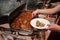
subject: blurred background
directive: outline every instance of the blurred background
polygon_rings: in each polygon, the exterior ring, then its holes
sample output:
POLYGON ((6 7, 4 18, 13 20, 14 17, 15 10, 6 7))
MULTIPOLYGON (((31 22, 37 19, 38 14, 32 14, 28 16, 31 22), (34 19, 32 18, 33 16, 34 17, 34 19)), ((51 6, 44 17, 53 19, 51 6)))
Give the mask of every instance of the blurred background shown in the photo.
POLYGON ((0 0, 0 23, 4 22, 4 23, 8 22, 8 18, 9 14, 15 10, 17 8, 23 4, 26 3, 25 10, 32 10, 32 11, 38 8, 41 8, 43 6, 44 0, 0 0))
POLYGON ((42 6, 43 0, 0 0, 0 16, 4 15, 8 15, 14 10, 22 4, 25 3, 27 3, 27 7, 28 5, 27 9, 32 10, 36 9, 37 5, 38 7, 40 3, 40 8, 42 6))

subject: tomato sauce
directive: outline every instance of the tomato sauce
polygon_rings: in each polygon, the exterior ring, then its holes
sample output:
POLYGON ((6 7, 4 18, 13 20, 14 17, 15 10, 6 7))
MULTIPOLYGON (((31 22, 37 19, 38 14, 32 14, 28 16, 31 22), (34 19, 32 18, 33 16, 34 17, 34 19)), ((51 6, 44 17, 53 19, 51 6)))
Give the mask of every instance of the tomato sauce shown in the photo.
POLYGON ((28 11, 20 13, 18 17, 16 17, 16 18, 11 25, 11 27, 16 29, 25 30, 29 29, 31 26, 30 27, 30 22, 32 18, 32 12, 28 11))

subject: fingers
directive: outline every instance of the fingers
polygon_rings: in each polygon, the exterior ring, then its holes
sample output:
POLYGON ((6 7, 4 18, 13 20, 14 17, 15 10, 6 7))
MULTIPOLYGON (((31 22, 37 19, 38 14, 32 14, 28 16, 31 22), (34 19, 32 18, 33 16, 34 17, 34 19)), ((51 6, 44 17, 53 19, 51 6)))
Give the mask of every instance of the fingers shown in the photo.
POLYGON ((33 12, 32 11, 32 15, 33 17, 37 15, 38 13, 38 9, 36 10, 33 12))
POLYGON ((34 11, 32 14, 32 17, 36 16, 35 15, 34 11))
POLYGON ((51 26, 51 24, 46 25, 49 26, 51 26))
POLYGON ((49 26, 45 29, 47 30, 50 30, 52 26, 51 25, 51 24, 46 25, 49 26))
POLYGON ((37 13, 35 10, 32 14, 33 17, 36 16, 36 12, 37 13))

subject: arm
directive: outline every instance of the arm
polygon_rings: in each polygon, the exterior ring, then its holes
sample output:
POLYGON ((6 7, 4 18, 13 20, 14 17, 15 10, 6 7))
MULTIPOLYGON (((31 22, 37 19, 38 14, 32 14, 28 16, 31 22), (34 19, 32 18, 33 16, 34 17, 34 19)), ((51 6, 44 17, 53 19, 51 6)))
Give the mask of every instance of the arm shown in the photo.
POLYGON ((45 14, 53 14, 60 11, 60 2, 56 2, 58 3, 54 3, 54 5, 58 5, 56 7, 48 9, 38 9, 33 12, 32 15, 35 16, 35 15, 40 13, 45 14))
POLYGON ((60 32, 60 26, 56 24, 49 24, 47 29, 46 27, 46 29, 55 31, 60 32))
POLYGON ((60 11, 60 5, 58 5, 54 8, 48 9, 37 9, 38 13, 49 14, 53 14, 59 11, 60 11))
POLYGON ((57 29, 58 32, 60 32, 60 25, 57 29))

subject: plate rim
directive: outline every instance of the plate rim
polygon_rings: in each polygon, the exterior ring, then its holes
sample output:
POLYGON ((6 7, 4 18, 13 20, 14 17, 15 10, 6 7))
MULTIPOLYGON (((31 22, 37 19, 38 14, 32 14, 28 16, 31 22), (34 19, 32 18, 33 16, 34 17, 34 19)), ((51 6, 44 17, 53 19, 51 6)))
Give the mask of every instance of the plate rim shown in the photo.
MULTIPOLYGON (((31 23, 33 20, 38 19, 42 19, 48 21, 48 25, 49 24, 51 23, 47 20, 43 18, 35 18, 30 21, 30 25, 33 27, 31 23)), ((45 29, 49 26, 45 27, 35 27, 33 28, 41 29, 45 29)))

